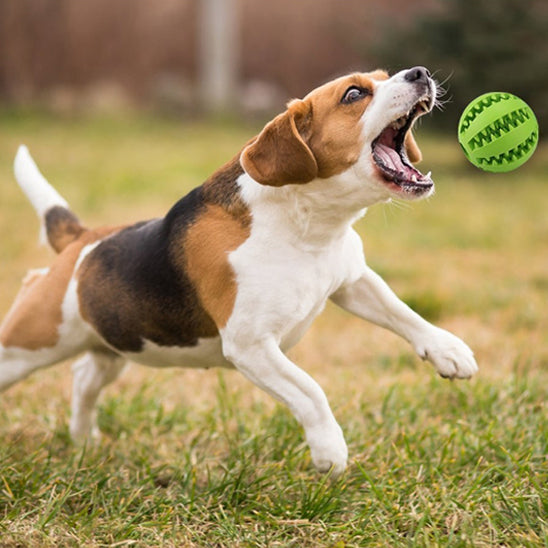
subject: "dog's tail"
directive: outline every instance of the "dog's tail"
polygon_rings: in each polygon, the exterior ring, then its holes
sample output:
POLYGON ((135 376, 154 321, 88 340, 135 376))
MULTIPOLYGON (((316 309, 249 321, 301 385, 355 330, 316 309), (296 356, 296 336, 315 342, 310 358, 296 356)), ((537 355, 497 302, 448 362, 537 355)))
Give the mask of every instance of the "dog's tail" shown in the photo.
POLYGON ((86 230, 80 223, 78 219, 70 209, 66 201, 48 182, 40 172, 25 146, 20 146, 14 161, 14 170, 16 179, 25 194, 35 209, 41 221, 41 234, 40 239, 44 244, 47 240, 55 251, 59 253, 86 230))

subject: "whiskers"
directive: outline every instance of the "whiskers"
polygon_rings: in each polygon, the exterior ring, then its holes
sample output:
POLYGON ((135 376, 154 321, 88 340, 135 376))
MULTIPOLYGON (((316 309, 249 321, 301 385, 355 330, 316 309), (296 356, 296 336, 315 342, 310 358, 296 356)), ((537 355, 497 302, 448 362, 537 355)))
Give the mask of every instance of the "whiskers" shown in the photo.
POLYGON ((395 210, 409 211, 412 209, 412 205, 410 202, 393 198, 392 199, 389 205, 390 205, 392 210, 397 209, 395 210))
POLYGON ((435 71, 432 76, 436 84, 436 96, 434 106, 441 111, 443 111, 447 105, 452 102, 453 96, 447 96, 448 92, 448 87, 449 86, 445 87, 453 75, 453 71, 442 81, 438 83, 435 79, 435 75, 440 71, 435 71))
POLYGON ((399 211, 408 211, 412 210, 412 205, 410 202, 392 197, 389 202, 385 203, 382 208, 384 221, 385 226, 389 226, 392 220, 397 217, 399 211))

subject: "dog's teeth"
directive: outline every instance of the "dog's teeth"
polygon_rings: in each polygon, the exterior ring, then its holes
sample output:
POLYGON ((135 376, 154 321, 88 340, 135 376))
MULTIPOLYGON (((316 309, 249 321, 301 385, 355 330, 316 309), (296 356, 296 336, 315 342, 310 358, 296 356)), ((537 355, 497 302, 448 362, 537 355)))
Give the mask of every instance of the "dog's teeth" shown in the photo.
POLYGON ((429 171, 425 176, 426 179, 430 179, 431 177, 431 171, 429 171))
POLYGON ((417 179, 416 175, 414 173, 411 178, 411 180, 413 183, 417 183, 418 182, 417 179))
POLYGON ((396 130, 400 130, 401 129, 406 125, 409 115, 404 115, 406 116, 402 116, 391 123, 390 126, 396 130))

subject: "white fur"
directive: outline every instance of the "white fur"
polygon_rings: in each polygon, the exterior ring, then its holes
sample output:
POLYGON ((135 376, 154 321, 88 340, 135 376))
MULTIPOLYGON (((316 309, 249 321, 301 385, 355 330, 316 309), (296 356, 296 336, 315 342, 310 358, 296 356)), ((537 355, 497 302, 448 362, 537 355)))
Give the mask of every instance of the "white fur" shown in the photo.
POLYGON ((128 352, 124 353, 125 357, 135 362, 145 365, 162 368, 179 365, 190 368, 197 368, 226 367, 230 368, 234 366, 224 358, 222 351, 222 345, 220 336, 198 340, 196 346, 179 347, 175 346, 160 346, 148 340, 144 340, 144 348, 140 352, 134 353, 128 352))
POLYGON ((125 365, 125 359, 110 353, 97 351, 86 353, 73 364, 73 388, 71 410, 70 432, 73 440, 78 443, 82 443, 89 439, 96 440, 101 436, 97 424, 96 403, 102 389, 116 379, 122 371, 125 365))

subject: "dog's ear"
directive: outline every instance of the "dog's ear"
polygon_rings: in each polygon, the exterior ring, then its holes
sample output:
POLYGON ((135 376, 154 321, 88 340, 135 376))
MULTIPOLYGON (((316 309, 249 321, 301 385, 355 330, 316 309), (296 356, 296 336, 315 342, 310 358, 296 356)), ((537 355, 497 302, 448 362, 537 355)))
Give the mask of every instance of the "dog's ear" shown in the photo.
POLYGON ((412 163, 419 163, 422 159, 422 155, 421 151, 412 134, 411 131, 408 131, 405 137, 404 143, 407 156, 412 163))
POLYGON ((308 183, 318 175, 318 166, 315 158, 304 137, 309 131, 311 113, 309 104, 300 100, 294 100, 289 105, 287 111, 279 115, 266 125, 256 139, 243 150, 240 160, 243 168, 254 180, 264 185, 277 186, 308 183))

